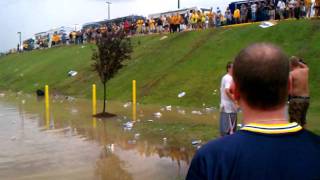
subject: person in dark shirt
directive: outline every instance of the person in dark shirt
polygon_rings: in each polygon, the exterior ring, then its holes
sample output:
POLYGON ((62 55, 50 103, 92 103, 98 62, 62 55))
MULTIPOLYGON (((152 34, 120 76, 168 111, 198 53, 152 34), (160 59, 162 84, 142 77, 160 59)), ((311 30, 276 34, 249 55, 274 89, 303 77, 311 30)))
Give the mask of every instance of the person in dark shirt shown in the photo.
POLYGON ((296 123, 289 123, 285 114, 285 105, 288 94, 289 74, 289 61, 287 56, 277 47, 271 44, 253 44, 240 52, 235 59, 233 69, 233 75, 234 79, 233 90, 234 96, 242 109, 244 126, 234 134, 210 142, 198 150, 191 163, 187 176, 188 180, 199 179, 204 180, 208 179, 212 180, 216 179, 221 180, 229 179, 260 180, 291 180, 300 179, 307 180, 320 179, 320 137, 304 129, 296 123))

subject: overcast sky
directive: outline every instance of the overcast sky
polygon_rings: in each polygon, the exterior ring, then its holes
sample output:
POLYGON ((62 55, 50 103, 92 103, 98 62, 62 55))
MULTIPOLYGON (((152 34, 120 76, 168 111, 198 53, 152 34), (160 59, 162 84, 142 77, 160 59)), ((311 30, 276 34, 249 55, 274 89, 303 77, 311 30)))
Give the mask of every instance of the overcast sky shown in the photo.
MULTIPOLYGON (((0 0, 0 53, 16 47, 18 43, 18 36, 17 32, 22 31, 22 39, 26 39, 31 37, 36 33, 63 26, 72 27, 76 24, 80 25, 89 22, 107 19, 107 5, 105 0, 0 0)), ((111 7, 111 18, 114 18, 129 15, 142 15, 146 16, 150 14, 177 9, 177 0, 109 0, 112 2, 111 7)), ((223 11, 232 0, 181 0, 181 8, 191 7, 195 6, 199 8, 205 7, 209 8, 214 6, 214 10, 218 5, 223 11)))

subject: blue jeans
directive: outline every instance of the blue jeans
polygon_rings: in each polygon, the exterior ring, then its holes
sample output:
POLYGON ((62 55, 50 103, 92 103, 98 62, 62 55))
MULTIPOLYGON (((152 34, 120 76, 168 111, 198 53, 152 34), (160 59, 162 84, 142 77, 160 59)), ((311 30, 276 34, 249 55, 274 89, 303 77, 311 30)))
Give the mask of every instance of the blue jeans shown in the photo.
POLYGON ((252 21, 256 21, 256 13, 254 12, 252 12, 252 21))

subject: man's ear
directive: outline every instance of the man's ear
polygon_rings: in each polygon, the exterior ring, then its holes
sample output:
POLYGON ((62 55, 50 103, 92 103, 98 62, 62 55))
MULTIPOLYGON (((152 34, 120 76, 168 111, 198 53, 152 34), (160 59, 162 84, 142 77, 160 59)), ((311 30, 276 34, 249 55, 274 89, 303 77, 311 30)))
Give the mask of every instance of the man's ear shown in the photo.
POLYGON ((234 99, 237 101, 241 100, 240 99, 240 94, 237 86, 235 82, 233 81, 230 88, 234 96, 234 99))

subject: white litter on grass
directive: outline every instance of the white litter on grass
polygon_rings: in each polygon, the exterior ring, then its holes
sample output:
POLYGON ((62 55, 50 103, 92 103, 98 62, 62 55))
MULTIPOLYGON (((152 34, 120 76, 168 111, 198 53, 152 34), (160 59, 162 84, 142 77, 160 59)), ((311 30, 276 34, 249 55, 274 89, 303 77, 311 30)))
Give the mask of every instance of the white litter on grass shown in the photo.
POLYGON ((172 106, 170 105, 165 107, 167 111, 171 111, 172 110, 172 106))
POLYGON ((190 143, 192 143, 193 146, 194 144, 194 146, 202 143, 202 141, 200 140, 194 140, 190 143))
POLYGON ((82 49, 86 47, 87 46, 81 46, 82 49))
POLYGON ((130 131, 133 127, 134 123, 133 125, 133 122, 129 122, 131 121, 124 123, 123 126, 124 130, 126 130, 130 131))
POLYGON ((163 113, 157 112, 153 114, 154 117, 159 118, 163 115, 161 114, 163 113))
POLYGON ((23 100, 21 101, 23 105, 24 104, 26 103, 26 100, 23 100))
POLYGON ((0 97, 5 97, 5 94, 4 93, 0 93, 0 97))
POLYGON ((131 104, 131 102, 128 102, 123 105, 124 108, 128 108, 131 104))
POLYGON ((205 111, 208 113, 213 112, 215 110, 214 107, 209 107, 211 108, 205 108, 205 111))
POLYGON ((268 28, 274 26, 275 24, 271 22, 267 21, 266 22, 262 22, 259 26, 259 27, 264 28, 268 28))
POLYGON ((202 112, 200 111, 193 111, 190 113, 197 115, 202 115, 202 112))
POLYGON ((153 122, 155 120, 146 120, 149 122, 153 122))
POLYGON ((165 141, 166 143, 167 139, 166 136, 165 138, 164 136, 163 141, 165 141))
POLYGON ((78 73, 79 72, 75 71, 72 70, 68 72, 68 76, 73 77, 77 75, 78 73))
POLYGON ((168 38, 168 36, 164 36, 160 38, 160 41, 168 38))
POLYGON ((181 98, 185 96, 186 94, 186 92, 182 92, 178 94, 178 98, 181 98))

